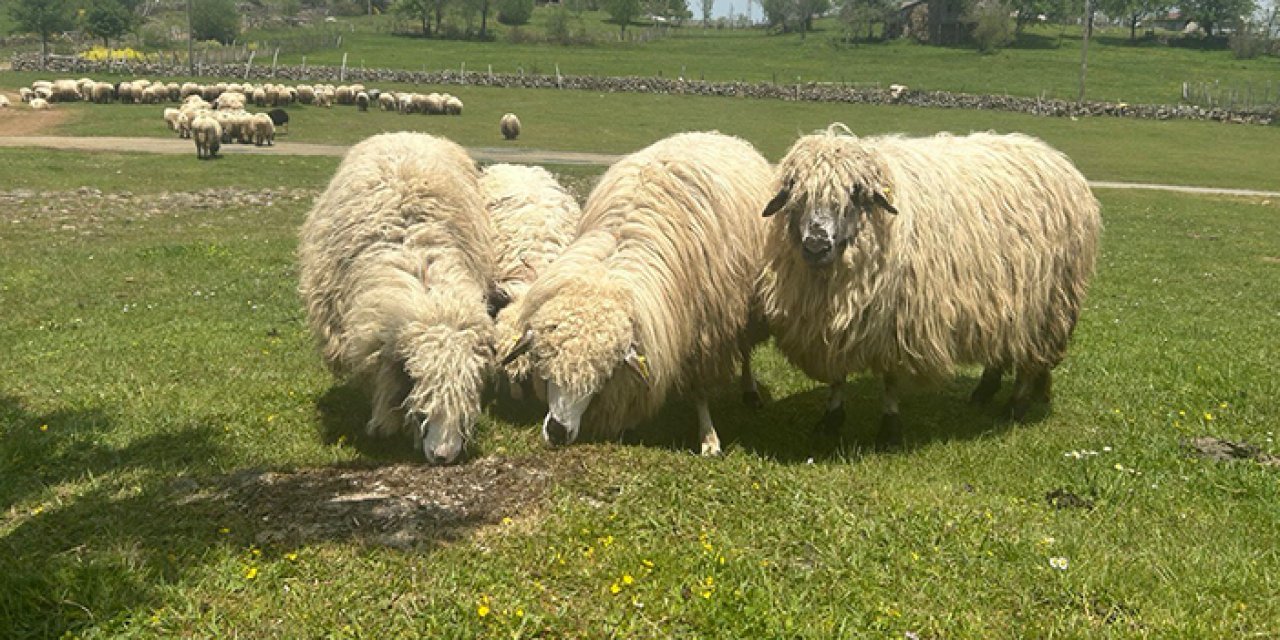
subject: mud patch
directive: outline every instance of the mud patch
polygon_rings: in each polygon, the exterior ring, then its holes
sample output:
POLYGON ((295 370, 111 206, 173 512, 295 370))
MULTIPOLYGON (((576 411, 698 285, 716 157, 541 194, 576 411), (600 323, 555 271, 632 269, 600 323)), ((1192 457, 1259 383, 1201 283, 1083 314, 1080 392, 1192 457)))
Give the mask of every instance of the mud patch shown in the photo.
POLYGON ((1045 494, 1045 499, 1048 504, 1056 509, 1081 509, 1090 510, 1094 508, 1094 501, 1080 496, 1064 488, 1057 488, 1045 494))
POLYGON ((1220 438, 1207 436, 1188 439, 1184 444, 1192 453, 1215 461, 1226 462, 1241 460, 1253 460, 1265 466, 1280 467, 1280 458, 1262 451, 1258 448, 1247 443, 1230 441, 1220 438))
POLYGON ((11 103, 9 107, 0 109, 0 136, 24 136, 50 133, 69 118, 71 113, 64 109, 59 109, 57 104, 51 105, 50 110, 34 110, 27 104, 21 102, 18 95, 5 93, 9 96, 11 103))
POLYGON ((182 505, 221 506, 249 519, 255 541, 262 546, 293 546, 322 541, 349 540, 376 546, 415 548, 456 540, 472 531, 508 518, 528 520, 544 511, 552 485, 578 476, 585 468, 580 456, 558 454, 512 459, 488 457, 457 466, 440 468, 413 463, 367 468, 315 468, 290 472, 248 471, 214 478, 202 484, 186 478, 174 484, 175 500, 182 505))

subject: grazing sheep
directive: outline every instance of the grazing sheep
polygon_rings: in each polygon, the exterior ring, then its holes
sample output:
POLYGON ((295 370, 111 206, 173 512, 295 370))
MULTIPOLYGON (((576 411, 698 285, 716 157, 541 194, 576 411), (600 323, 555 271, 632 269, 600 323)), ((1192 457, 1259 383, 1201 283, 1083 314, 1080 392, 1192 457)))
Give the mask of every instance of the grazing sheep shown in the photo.
POLYGON ((187 114, 180 111, 176 119, 176 127, 179 138, 183 139, 187 139, 191 137, 191 131, 190 127, 191 121, 187 114))
POLYGON ((672 136, 620 161, 605 173, 587 201, 576 239, 540 274, 527 294, 516 326, 524 333, 504 336, 504 365, 529 352, 533 374, 545 382, 549 408, 542 435, 552 446, 574 442, 581 428, 611 438, 657 412, 671 392, 691 392, 696 401, 702 454, 717 455, 721 448, 707 406, 707 390, 730 375, 736 360, 744 360, 744 385, 750 384, 748 331, 753 307, 753 287, 760 269, 765 230, 756 217, 768 199, 769 165, 746 141, 715 133, 689 133, 672 136))
POLYGON ((297 99, 301 104, 310 105, 315 102, 316 94, 315 88, 310 85, 299 85, 297 88, 297 99))
POLYGON ((391 93, 382 93, 378 99, 378 105, 381 111, 389 111, 396 110, 397 104, 396 96, 391 93))
POLYGON ((48 100, 51 102, 65 102, 80 101, 82 97, 76 81, 68 79, 61 79, 53 82, 48 100))
POLYGON ((339 105, 348 105, 353 104, 355 95, 350 86, 343 85, 336 88, 335 93, 335 103, 339 105))
POLYGON ((0 94, 0 108, 6 108, 10 106, 10 101, 8 97, 0 94))
POLYGON ((36 97, 33 89, 23 87, 19 89, 19 93, 21 102, 25 103, 29 103, 34 97, 36 97))
POLYGON ((288 124, 290 119, 288 113, 283 109, 276 108, 269 111, 267 113, 276 128, 283 128, 285 133, 288 133, 288 124))
POLYGON ((359 111, 363 112, 367 111, 370 103, 370 96, 365 92, 361 92, 355 95, 355 103, 359 111))
POLYGON ((186 82, 181 85, 180 90, 180 101, 186 101, 191 95, 201 95, 202 89, 198 84, 191 82, 186 82))
POLYGON ((455 96, 447 96, 444 101, 443 109, 445 114, 450 115, 461 115, 463 110, 463 102, 455 96))
POLYGON ((216 118, 209 115, 200 115, 195 118, 191 125, 191 136, 194 141, 199 159, 209 159, 217 156, 220 149, 223 133, 220 125, 216 118))
POLYGON ((221 94, 215 102, 216 109, 222 111, 240 111, 245 109, 246 105, 246 97, 243 93, 228 91, 221 94))
POLYGON ((1010 407, 1014 418, 1023 419, 1032 399, 1049 400, 1050 370, 1062 360, 1093 270, 1101 224, 1098 205, 1085 180, 1066 157, 1036 139, 1020 135, 979 134, 912 139, 893 136, 860 139, 838 124, 798 140, 776 170, 776 195, 763 212, 771 220, 760 294, 780 351, 810 377, 833 385, 824 423, 828 432, 838 432, 844 420, 841 387, 847 375, 869 369, 884 376, 885 389, 880 444, 896 444, 901 438, 896 385, 904 376, 932 382, 950 376, 958 363, 978 363, 987 367, 972 400, 987 403, 999 388, 1002 371, 1012 369, 1017 375, 1010 407))
POLYGON ((267 90, 262 87, 256 87, 252 93, 252 100, 255 106, 262 108, 266 107, 267 103, 267 90))
MULTIPOLYGON (((525 294, 540 271, 553 261, 573 239, 581 217, 581 210, 572 196, 544 168, 497 163, 485 169, 480 185, 495 232, 493 252, 495 262, 494 285, 490 300, 490 313, 496 316, 497 335, 517 335, 516 325, 525 294)), ((503 368, 513 394, 519 396, 520 385, 529 379, 528 358, 520 358, 503 368)))
POLYGON ((178 118, 181 114, 180 109, 170 108, 165 108, 163 111, 163 117, 166 124, 170 129, 172 131, 178 131, 178 118))
POLYGON ((331 108, 334 102, 334 92, 326 88, 323 90, 317 90, 315 104, 320 107, 331 108))
POLYGON ((431 464, 456 461, 481 410, 481 385, 492 360, 492 324, 485 307, 487 281, 491 272, 491 230, 479 189, 477 169, 464 150, 450 141, 423 134, 397 133, 377 135, 353 146, 304 222, 300 235, 300 290, 307 308, 309 323, 331 371, 365 380, 371 386, 373 410, 367 431, 388 436, 407 427, 431 464))
POLYGON ((91 97, 93 102, 97 104, 108 104, 115 98, 115 88, 112 84, 104 82, 95 82, 91 89, 91 97))
POLYGON ((34 98, 29 102, 31 109, 36 110, 46 110, 50 109, 50 103, 46 99, 42 98, 34 98))
POLYGON ((274 144, 275 128, 270 116, 264 113, 253 114, 251 122, 253 142, 256 146, 271 146, 274 144))
POLYGON ((445 105, 445 97, 438 93, 433 93, 425 95, 421 101, 415 101, 415 106, 421 105, 421 112, 430 115, 439 115, 444 113, 445 105))
POLYGON ((512 113, 505 113, 500 120, 500 130, 505 140, 513 140, 517 138, 521 131, 521 123, 518 117, 512 113))

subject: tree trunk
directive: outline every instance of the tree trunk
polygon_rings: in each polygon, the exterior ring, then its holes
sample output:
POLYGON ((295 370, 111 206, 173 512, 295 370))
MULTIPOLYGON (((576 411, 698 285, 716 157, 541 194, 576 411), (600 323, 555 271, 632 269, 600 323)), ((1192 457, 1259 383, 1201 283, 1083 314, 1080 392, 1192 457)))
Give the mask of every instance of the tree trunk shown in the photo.
POLYGON ((41 68, 44 69, 47 62, 48 52, 48 36, 43 34, 42 33, 41 48, 41 68))
POLYGON ((429 21, 429 14, 424 13, 421 18, 422 20, 422 32, 424 36, 430 36, 429 21))
POLYGON ((1131 34, 1130 38, 1131 42, 1136 41, 1136 28, 1139 17, 1135 14, 1136 15, 1131 15, 1130 20, 1131 34))
POLYGON ((482 14, 480 31, 480 35, 482 39, 486 36, 487 18, 487 14, 489 10, 489 2, 486 0, 482 5, 481 10, 482 14))

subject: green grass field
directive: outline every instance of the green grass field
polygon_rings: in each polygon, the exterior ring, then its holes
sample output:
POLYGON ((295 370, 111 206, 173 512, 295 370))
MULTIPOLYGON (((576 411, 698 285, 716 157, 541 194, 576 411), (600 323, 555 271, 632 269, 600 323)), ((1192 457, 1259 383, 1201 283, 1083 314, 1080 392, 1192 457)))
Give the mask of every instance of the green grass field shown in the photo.
MULTIPOLYGON (((1069 155, 1090 179, 1280 190, 1280 157, 1270 151, 1280 144, 1280 127, 1225 125, 1220 123, 1099 118, 1072 120, 996 112, 663 95, 643 96, 567 91, 422 86, 414 90, 445 90, 460 96, 467 105, 462 117, 404 116, 389 112, 359 112, 350 106, 327 109, 300 106, 292 108, 290 133, 279 141, 350 144, 381 131, 418 130, 445 136, 469 146, 628 153, 677 131, 715 129, 746 138, 771 159, 777 160, 798 136, 840 120, 862 135, 893 133, 925 135, 941 131, 964 133, 975 131, 1021 132, 1040 137, 1069 155), (498 132, 498 118, 507 111, 519 113, 524 127, 519 141, 504 142, 498 132)), ((160 106, 74 104, 56 106, 72 114, 54 133, 72 135, 172 136, 161 119, 160 106)), ((29 84, 32 74, 0 73, 0 87, 29 84)), ((181 166, 193 166, 194 152, 191 158, 174 161, 181 166)), ((222 163, 216 171, 230 170, 231 163, 222 163)))
MULTIPOLYGON (((164 204, 166 192, 231 187, 320 190, 337 160, 230 157, 211 165, 169 157, 0 150, 6 183, 50 195, 0 208, 0 452, 0 629, 6 637, 152 638, 627 637, 1109 637, 1265 637, 1280 634, 1280 606, 1269 587, 1280 570, 1276 469, 1252 461, 1218 462, 1192 456, 1182 442, 1199 434, 1246 441, 1273 455, 1280 377, 1276 299, 1280 299, 1280 202, 1101 191, 1106 229, 1099 270, 1070 355, 1058 371, 1054 409, 1028 425, 1012 425, 964 403, 974 370, 939 389, 916 389, 901 404, 913 445, 894 455, 867 450, 879 408, 876 382, 854 380, 844 450, 813 447, 807 433, 822 411, 823 393, 766 346, 756 353, 773 401, 758 412, 739 405, 732 385, 711 404, 728 455, 708 461, 689 454, 696 422, 690 405, 678 401, 630 442, 545 450, 536 429, 537 407, 494 404, 478 429, 470 463, 444 470, 420 467, 407 442, 373 443, 360 434, 366 408, 358 393, 327 376, 311 344, 296 295, 295 233, 310 203, 283 197, 263 207, 176 208, 164 204), (352 478, 370 475, 437 502, 405 531, 366 495, 350 497, 352 478), (72 192, 85 184, 135 195, 121 203, 72 192), (112 166, 151 176, 140 186, 109 173, 112 166), (1058 490, 1083 501, 1056 509, 1045 498, 1058 490)), ((568 178, 582 193, 593 172, 577 168, 568 178)), ((1238 167, 1265 162, 1267 155, 1250 154, 1238 167)))

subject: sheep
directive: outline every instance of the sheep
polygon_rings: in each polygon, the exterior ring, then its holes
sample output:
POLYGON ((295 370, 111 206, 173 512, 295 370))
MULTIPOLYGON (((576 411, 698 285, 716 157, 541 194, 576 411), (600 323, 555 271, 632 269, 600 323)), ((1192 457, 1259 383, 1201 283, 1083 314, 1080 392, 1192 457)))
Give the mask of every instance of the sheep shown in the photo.
POLYGON ((53 92, 51 88, 42 86, 35 88, 35 97, 43 99, 47 101, 52 101, 53 92))
POLYGON ((278 128, 283 128, 285 133, 288 133, 289 114, 283 109, 277 109, 268 110, 267 114, 273 123, 274 126, 278 128))
MULTIPOLYGON (((544 168, 496 163, 485 169, 480 183, 495 232, 493 252, 495 262, 494 283, 490 299, 490 313, 496 316, 496 335, 513 334, 523 298, 538 273, 554 260, 573 238, 581 217, 581 210, 572 196, 544 168)), ((528 358, 521 358, 504 368, 513 396, 521 396, 520 385, 529 379, 528 358)))
POLYGON ((114 98, 115 89, 112 84, 104 82, 95 82, 91 89, 91 97, 93 102, 97 104, 109 104, 114 98))
POLYGON ((171 131, 178 131, 178 118, 181 114, 180 109, 170 108, 165 108, 163 111, 163 118, 167 125, 171 131))
POLYGON ((891 84, 889 87, 889 96, 892 101, 899 101, 909 88, 905 85, 897 84, 891 84))
POLYGON ((366 381, 372 392, 373 412, 366 429, 372 434, 388 435, 408 428, 430 464, 455 462, 481 410, 481 387, 492 362, 492 322, 486 310, 486 290, 491 271, 491 229, 480 193, 476 165, 461 147, 445 139, 422 134, 403 132, 377 135, 353 146, 302 225, 299 244, 300 284, 310 327, 320 344, 324 360, 334 373, 366 381))
POLYGON ((191 82, 185 82, 180 87, 180 101, 186 101, 191 95, 201 95, 202 88, 198 84, 191 82))
POLYGON ((317 90, 316 95, 315 104, 320 107, 331 108, 334 102, 334 92, 326 88, 323 90, 317 90))
POLYGON ((256 146, 274 146, 275 128, 270 116, 264 113, 253 114, 251 123, 253 142, 256 146))
POLYGON ((440 94, 434 92, 423 97, 421 101, 415 100, 415 107, 420 107, 422 113, 429 115, 438 115, 444 113, 445 105, 445 98, 440 94))
POLYGON ((229 90, 220 95, 214 103, 217 110, 224 111, 236 111, 243 110, 246 105, 246 97, 243 93, 235 92, 229 90))
POLYGON ((443 108, 446 115, 461 115, 463 110, 463 102, 455 96, 447 96, 444 101, 443 108))
POLYGON ((777 194, 762 213, 770 217, 765 268, 759 285, 764 311, 782 354, 812 378, 831 384, 831 395, 822 424, 828 435, 837 436, 844 420, 842 385, 847 375, 868 369, 884 378, 883 412, 877 442, 886 447, 902 442, 896 386, 904 376, 934 383, 950 375, 958 363, 984 364, 981 382, 970 398, 977 404, 989 402, 999 388, 1002 372, 1010 367, 1017 375, 1009 411, 1015 419, 1023 419, 1033 398, 1049 401, 1050 370, 1062 360, 1093 270, 1101 224, 1098 205, 1085 180, 1066 157, 1037 139, 1021 135, 979 134, 912 139, 895 136, 859 138, 838 122, 824 131, 800 138, 780 163, 773 185, 777 194))
POLYGON ((717 456, 721 447, 706 404, 709 386, 728 376, 741 356, 744 388, 754 391, 748 364, 753 331, 753 285, 760 269, 765 229, 755 217, 768 199, 769 165, 746 141, 715 133, 684 133, 662 140, 618 162, 604 174, 588 199, 576 238, 538 277, 526 295, 514 333, 502 337, 503 367, 528 352, 532 371, 544 382, 550 409, 543 425, 543 437, 551 446, 572 443, 583 429, 611 438, 656 413, 670 392, 691 392, 697 406, 701 453, 717 456))
POLYGON ((349 105, 354 103, 354 95, 355 95, 350 86, 343 85, 336 88, 335 93, 335 98, 334 102, 339 105, 349 105))
POLYGON ((10 106, 10 101, 8 97, 0 94, 0 108, 6 108, 10 106))
POLYGON ((359 111, 363 112, 367 111, 370 103, 370 96, 365 92, 356 93, 355 99, 355 103, 359 111))
POLYGON ((199 159, 209 159, 217 156, 220 148, 223 134, 219 122, 213 117, 207 114, 198 116, 191 122, 191 136, 194 141, 199 159))
POLYGON ((380 110, 385 111, 389 111, 396 110, 397 104, 396 96, 391 93, 382 93, 378 99, 378 105, 380 110))
POLYGON ((187 139, 191 137, 191 131, 190 127, 191 121, 187 114, 180 111, 175 120, 175 125, 179 138, 183 139, 187 139))
POLYGON ((310 85, 299 85, 297 88, 297 99, 301 104, 310 105, 315 102, 316 94, 315 88, 310 85))
POLYGON ((50 109, 50 103, 46 99, 42 98, 34 98, 29 102, 31 109, 36 110, 46 110, 50 109))
POLYGON ((521 123, 518 117, 512 113, 505 113, 500 120, 500 130, 505 140, 515 140, 519 135, 521 131, 521 123))
POLYGON ((25 103, 29 103, 34 97, 36 97, 33 89, 23 87, 19 89, 19 93, 21 102, 25 103))
POLYGON ((76 81, 68 79, 60 79, 53 82, 48 100, 51 102, 63 102, 80 101, 82 97, 76 81))

